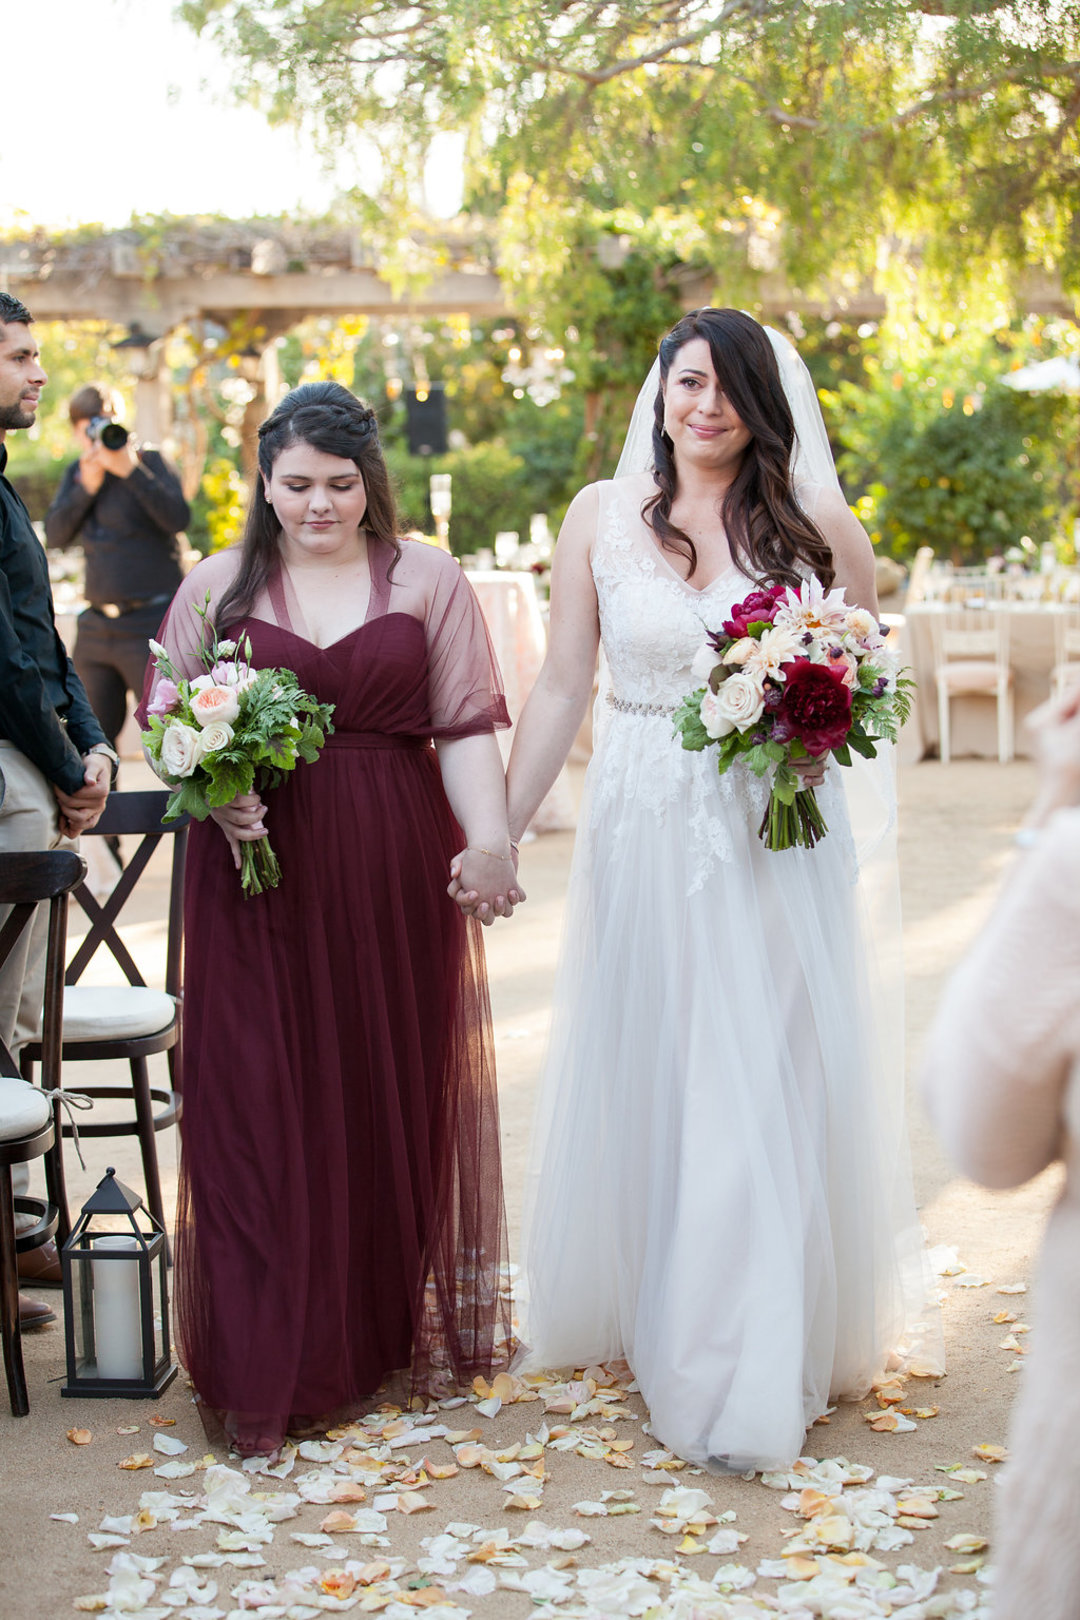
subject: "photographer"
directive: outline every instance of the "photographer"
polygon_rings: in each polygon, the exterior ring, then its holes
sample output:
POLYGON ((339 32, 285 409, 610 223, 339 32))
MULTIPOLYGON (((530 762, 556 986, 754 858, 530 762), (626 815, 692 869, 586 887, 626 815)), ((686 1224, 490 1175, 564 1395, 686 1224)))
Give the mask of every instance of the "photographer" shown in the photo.
POLYGON ((179 535, 191 517, 178 478, 157 450, 145 448, 135 452, 124 430, 115 420, 111 399, 98 385, 89 385, 74 393, 68 409, 81 458, 66 469, 58 493, 44 519, 49 546, 66 547, 80 539, 86 559, 85 591, 90 607, 80 616, 74 662, 96 714, 113 748, 126 717, 128 691, 141 692, 150 638, 154 635, 182 576, 179 535))

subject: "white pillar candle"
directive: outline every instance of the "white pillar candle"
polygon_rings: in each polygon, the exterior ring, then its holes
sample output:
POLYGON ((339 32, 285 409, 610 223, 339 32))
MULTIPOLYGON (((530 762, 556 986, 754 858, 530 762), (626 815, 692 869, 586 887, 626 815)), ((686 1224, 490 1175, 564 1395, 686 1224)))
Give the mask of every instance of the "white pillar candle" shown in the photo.
MULTIPOLYGON (((141 1316, 139 1292, 139 1267, 136 1262, 103 1259, 92 1261, 94 1297, 94 1330, 98 1378, 132 1381, 141 1381, 143 1369, 141 1316)), ((95 1251, 104 1250, 134 1252, 140 1247, 135 1236, 106 1235, 93 1238, 95 1251)))

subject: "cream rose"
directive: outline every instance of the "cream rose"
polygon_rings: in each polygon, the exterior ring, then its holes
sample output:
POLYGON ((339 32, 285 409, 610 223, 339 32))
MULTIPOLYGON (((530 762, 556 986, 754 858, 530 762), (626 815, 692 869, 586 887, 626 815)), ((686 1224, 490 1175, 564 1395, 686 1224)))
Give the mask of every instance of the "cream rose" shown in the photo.
POLYGON ((706 643, 699 650, 695 656, 691 666, 691 676, 698 685, 707 682, 713 670, 720 661, 719 655, 715 649, 710 643, 706 643))
POLYGON ((872 637, 880 641, 879 625, 876 617, 867 610, 860 608, 854 608, 848 612, 846 620, 846 630, 860 642, 865 641, 872 637))
POLYGON ((758 644, 754 637, 743 637, 733 643, 724 655, 723 662, 727 665, 743 665, 753 656, 758 644))
POLYGON ((209 685, 191 693, 190 702, 193 715, 200 726, 204 727, 214 722, 232 723, 239 715, 239 699, 235 689, 218 685, 209 685))
POLYGON ((233 727, 225 721, 211 721, 199 735, 199 759, 203 759, 206 755, 220 751, 230 745, 234 735, 233 727))
POLYGON ((761 716, 764 706, 764 695, 762 681, 754 674, 747 671, 733 675, 723 683, 716 695, 716 712, 721 720, 727 722, 726 729, 748 730, 761 716))
POLYGON ((711 739, 717 740, 731 732, 734 728, 733 722, 720 712, 718 695, 707 689, 701 701, 700 718, 706 732, 711 739))
POLYGON ((170 777, 183 778, 191 776, 199 762, 200 752, 200 733, 183 722, 177 721, 168 726, 162 739, 160 761, 162 768, 170 777))

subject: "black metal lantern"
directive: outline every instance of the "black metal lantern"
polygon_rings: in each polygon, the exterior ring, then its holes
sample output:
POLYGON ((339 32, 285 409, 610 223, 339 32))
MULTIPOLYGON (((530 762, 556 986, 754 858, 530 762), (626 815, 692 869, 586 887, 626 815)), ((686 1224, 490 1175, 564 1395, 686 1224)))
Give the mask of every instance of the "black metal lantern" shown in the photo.
POLYGON ((111 1167, 86 1204, 61 1253, 65 1312, 67 1380, 60 1393, 65 1396, 158 1398, 176 1376, 179 1369, 171 1359, 167 1280, 167 1248, 164 1230, 144 1208, 142 1198, 117 1180, 111 1167), (95 1229, 103 1219, 109 1220, 107 1229, 95 1229))

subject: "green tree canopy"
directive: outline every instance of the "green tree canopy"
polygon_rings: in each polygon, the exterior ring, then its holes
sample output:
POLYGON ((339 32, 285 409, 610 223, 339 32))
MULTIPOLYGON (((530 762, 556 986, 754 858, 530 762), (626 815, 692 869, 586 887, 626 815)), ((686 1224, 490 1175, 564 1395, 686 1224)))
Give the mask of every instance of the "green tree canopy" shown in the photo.
POLYGON ((897 286, 910 277, 953 296, 996 266, 1054 269, 1069 290, 1080 293, 1080 140, 1080 0, 564 0, 418 0, 184 0, 179 11, 198 30, 209 30, 239 65, 241 90, 277 120, 307 120, 331 147, 359 131, 383 153, 383 192, 368 202, 368 219, 384 250, 407 239, 425 154, 436 130, 465 131, 470 206, 497 219, 502 270, 540 313, 582 274, 584 255, 605 233, 633 241, 644 230, 665 231, 679 263, 706 265, 728 301, 752 299, 756 275, 775 267, 806 292, 892 269, 897 286))

